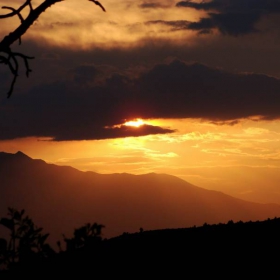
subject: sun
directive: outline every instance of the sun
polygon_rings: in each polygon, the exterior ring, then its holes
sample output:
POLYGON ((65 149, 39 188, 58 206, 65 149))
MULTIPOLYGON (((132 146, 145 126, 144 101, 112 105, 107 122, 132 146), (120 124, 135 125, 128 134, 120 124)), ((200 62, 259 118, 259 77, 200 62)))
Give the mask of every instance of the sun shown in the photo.
POLYGON ((145 124, 145 122, 141 119, 137 118, 137 119, 125 122, 124 125, 127 126, 137 127, 137 128, 145 124))

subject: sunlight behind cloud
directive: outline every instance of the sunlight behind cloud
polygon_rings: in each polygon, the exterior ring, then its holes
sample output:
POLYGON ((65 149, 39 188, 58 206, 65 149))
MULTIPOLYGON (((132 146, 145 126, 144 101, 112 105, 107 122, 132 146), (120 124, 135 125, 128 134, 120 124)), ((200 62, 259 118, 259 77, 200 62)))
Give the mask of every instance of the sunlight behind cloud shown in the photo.
POLYGON ((124 125, 126 126, 139 127, 145 124, 145 122, 141 119, 135 119, 137 120, 133 120, 125 122, 124 125))

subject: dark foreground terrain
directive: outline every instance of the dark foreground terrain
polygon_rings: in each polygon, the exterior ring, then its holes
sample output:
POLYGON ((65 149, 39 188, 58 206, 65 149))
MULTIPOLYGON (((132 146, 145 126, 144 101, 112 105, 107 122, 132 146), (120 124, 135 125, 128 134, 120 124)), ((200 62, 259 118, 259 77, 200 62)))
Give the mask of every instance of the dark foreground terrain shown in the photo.
POLYGON ((278 278, 280 263, 280 217, 263 221, 247 222, 235 222, 230 221, 226 224, 204 225, 200 227, 177 229, 169 229, 146 231, 142 229, 137 233, 131 234, 125 233, 120 236, 109 239, 97 238, 97 235, 86 241, 82 238, 78 239, 73 243, 74 239, 68 239, 66 248, 58 252, 53 252, 44 257, 36 258, 36 254, 29 258, 23 259, 8 270, 2 271, 0 275, 6 276, 14 274, 32 275, 40 277, 48 274, 69 276, 74 275, 89 275, 91 279, 98 277, 106 278, 110 277, 131 279, 168 277, 172 279, 184 278, 189 279, 199 279, 206 276, 217 277, 225 279, 241 278, 266 277, 263 279, 274 279, 278 278))

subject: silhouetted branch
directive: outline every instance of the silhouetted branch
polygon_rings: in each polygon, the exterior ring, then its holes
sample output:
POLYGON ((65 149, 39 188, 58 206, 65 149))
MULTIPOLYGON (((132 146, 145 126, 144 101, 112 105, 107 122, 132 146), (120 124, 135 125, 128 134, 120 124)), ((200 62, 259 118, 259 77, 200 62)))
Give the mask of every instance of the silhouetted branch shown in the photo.
POLYGON ((19 11, 11 7, 3 6, 2 9, 9 9, 13 11, 14 13, 12 14, 17 14, 20 19, 21 22, 25 21, 24 20, 19 11))
MULTIPOLYGON (((16 53, 11 50, 11 46, 15 41, 19 40, 19 44, 21 44, 21 38, 26 32, 46 9, 57 3, 64 0, 46 0, 42 2, 39 6, 34 9, 33 8, 30 0, 26 0, 23 5, 16 9, 12 7, 7 6, 3 6, 2 9, 6 9, 12 12, 2 15, 0 15, 0 19, 2 19, 17 16, 20 20, 20 25, 12 32, 7 35, 3 39, 0 43, 0 64, 8 65, 10 71, 14 76, 9 90, 7 94, 8 99, 12 94, 17 77, 19 68, 18 57, 20 57, 23 59, 26 69, 26 74, 27 78, 31 71, 28 60, 34 58, 20 53, 16 53), (29 12, 28 16, 24 19, 21 13, 25 7, 29 7, 29 12)), ((105 8, 98 1, 88 0, 101 7, 101 8, 105 13, 105 8)))
MULTIPOLYGON (((8 14, 4 15, 0 15, 0 19, 5 18, 11 17, 19 13, 28 5, 31 7, 31 0, 27 0, 24 4, 17 9, 10 8, 12 9, 12 12, 8 14)), ((4 9, 8 7, 4 6, 2 8, 4 9)))
POLYGON ((21 53, 13 52, 7 52, 8 56, 9 57, 0 56, 0 63, 2 63, 7 64, 10 70, 14 77, 11 83, 10 89, 8 93, 8 98, 10 97, 13 91, 14 86, 17 78, 18 77, 19 65, 17 57, 21 57, 23 60, 25 65, 26 71, 26 76, 28 77, 30 72, 32 71, 29 66, 29 62, 28 61, 29 59, 33 59, 35 57, 30 57, 25 55, 21 53))

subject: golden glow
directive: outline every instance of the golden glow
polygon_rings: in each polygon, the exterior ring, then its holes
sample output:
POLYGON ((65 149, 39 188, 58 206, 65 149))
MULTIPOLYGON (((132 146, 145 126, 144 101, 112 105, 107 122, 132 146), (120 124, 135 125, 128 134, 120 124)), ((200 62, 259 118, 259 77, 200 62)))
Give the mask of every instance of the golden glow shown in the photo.
POLYGON ((137 120, 133 120, 125 122, 124 125, 126 126, 139 127, 145 124, 145 122, 141 119, 135 119, 137 120))
POLYGON ((177 129, 176 133, 152 135, 93 141, 69 141, 59 142, 45 141, 51 139, 39 139, 44 141, 39 141, 35 138, 16 139, 11 141, 0 141, 0 151, 15 153, 20 150, 32 158, 38 158, 59 165, 68 165, 83 171, 94 171, 102 174, 121 173, 141 174, 153 172, 170 174, 181 178, 199 187, 220 191, 233 196, 257 202, 271 202, 280 203, 275 195, 267 193, 264 195, 265 188, 277 192, 279 188, 280 174, 280 120, 268 122, 264 121, 242 120, 235 125, 219 125, 195 119, 139 119, 127 121, 125 125, 138 128, 143 124, 147 124, 177 129))

